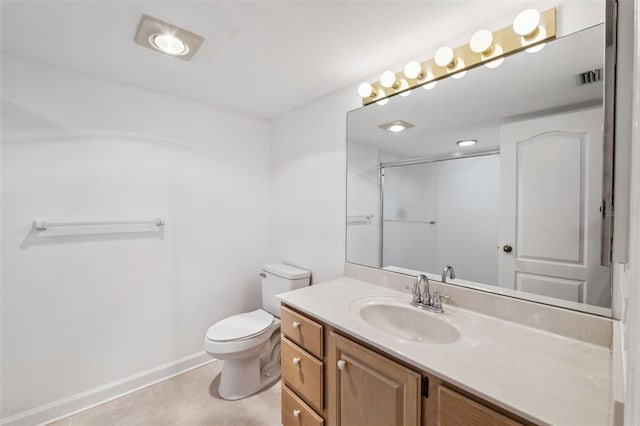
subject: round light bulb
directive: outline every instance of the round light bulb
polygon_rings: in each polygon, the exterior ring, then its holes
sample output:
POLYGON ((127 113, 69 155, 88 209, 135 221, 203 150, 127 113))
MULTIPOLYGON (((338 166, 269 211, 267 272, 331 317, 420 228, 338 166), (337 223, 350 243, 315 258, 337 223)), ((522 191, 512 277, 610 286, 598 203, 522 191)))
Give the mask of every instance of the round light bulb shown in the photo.
POLYGON ((412 79, 421 78, 425 75, 421 65, 418 61, 410 61, 405 65, 404 70, 404 74, 407 78, 412 79))
POLYGON ((539 12, 534 9, 527 9, 518 14, 514 21, 513 25, 513 29, 515 33, 521 36, 526 37, 533 35, 536 31, 540 22, 541 17, 539 12))
POLYGON ((472 51, 480 54, 487 53, 491 50, 493 43, 493 35, 490 30, 483 29, 474 33, 470 40, 469 44, 472 51))
POLYGON ((454 62, 454 54, 453 50, 449 47, 445 46, 438 49, 436 52, 434 59, 437 65, 443 67, 447 67, 451 66, 454 62))
POLYGON ((188 46, 181 40, 174 36, 170 34, 153 34, 149 40, 152 46, 158 50, 171 55, 186 55, 189 51, 188 46))
POLYGON ((541 43, 541 44, 531 47, 527 49, 526 50, 527 53, 536 53, 540 51, 545 47, 546 43, 541 43))
POLYGON ((382 99, 376 102, 376 104, 381 105, 379 106, 383 106, 387 104, 389 100, 388 98, 384 98, 386 99, 382 99))
POLYGON ((381 74, 380 78, 380 82, 382 86, 386 88, 390 88, 394 86, 396 83, 396 78, 395 74, 391 71, 386 71, 381 74))
POLYGON ((405 97, 410 95, 412 91, 413 90, 407 90, 401 93, 400 94, 401 97, 405 97))
POLYGON ((370 83, 364 82, 364 83, 360 84, 358 88, 358 93, 360 97, 365 98, 371 97, 374 93, 374 89, 373 87, 370 83))
POLYGON ((455 79, 460 79, 464 77, 466 75, 467 71, 462 71, 452 75, 451 77, 455 79))
POLYGON ((503 63, 505 58, 500 58, 489 62, 485 64, 486 67, 490 69, 494 69, 498 67, 503 63))

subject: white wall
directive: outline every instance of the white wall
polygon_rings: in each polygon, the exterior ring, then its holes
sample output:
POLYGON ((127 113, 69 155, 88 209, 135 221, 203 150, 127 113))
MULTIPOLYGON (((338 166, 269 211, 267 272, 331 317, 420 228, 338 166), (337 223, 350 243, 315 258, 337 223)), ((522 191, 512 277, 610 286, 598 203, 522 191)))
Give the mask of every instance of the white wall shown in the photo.
MULTIPOLYGON (((2 418, 106 384, 201 351, 204 334, 209 325, 223 317, 260 306, 258 270, 266 259, 269 191, 269 123, 178 98, 171 97, 25 61, 3 54, 2 71, 2 330, 2 418), (38 234, 30 229, 34 217, 52 221, 136 219, 150 219, 156 217, 166 218, 164 232, 128 232, 87 235, 38 234)), ((339 176, 344 164, 332 156, 329 164, 340 164, 339 176)), ((342 221, 342 211, 333 212, 342 221)), ((330 231, 339 234, 340 225, 330 231)))
POLYGON ((346 110, 357 107, 357 94, 352 90, 343 90, 299 108, 272 122, 271 179, 271 193, 269 231, 269 253, 275 258, 312 271, 312 279, 315 283, 341 277, 345 258, 346 144, 346 110))

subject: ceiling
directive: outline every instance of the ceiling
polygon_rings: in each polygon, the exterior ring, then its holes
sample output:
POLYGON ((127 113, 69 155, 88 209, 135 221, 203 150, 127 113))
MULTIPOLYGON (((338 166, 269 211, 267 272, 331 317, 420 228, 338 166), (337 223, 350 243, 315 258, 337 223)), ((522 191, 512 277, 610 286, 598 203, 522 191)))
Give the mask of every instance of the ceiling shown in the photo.
POLYGON ((5 53, 155 91, 200 101, 257 117, 272 118, 338 89, 353 84, 355 93, 357 81, 462 33, 469 33, 500 15, 513 16, 529 1, 430 1, 412 2, 390 1, 232 1, 228 2, 212 1, 5 1, 1 3, 1 49, 5 53), (189 63, 136 45, 134 39, 139 20, 144 13, 202 35, 206 40, 199 51, 189 63))
POLYGON ((485 150, 499 146, 499 126, 514 121, 602 104, 603 82, 577 86, 575 74, 604 66, 604 29, 602 24, 547 43, 539 53, 519 53, 507 58, 499 68, 491 69, 481 66, 468 71, 465 77, 458 80, 451 78, 443 79, 431 90, 416 89, 407 97, 394 96, 386 105, 372 104, 348 113, 348 141, 373 145, 386 154, 394 154, 394 160, 463 152, 454 142, 463 139, 475 139, 479 142, 468 150, 485 150), (379 124, 402 120, 412 123, 414 127, 396 134, 380 129, 379 124))

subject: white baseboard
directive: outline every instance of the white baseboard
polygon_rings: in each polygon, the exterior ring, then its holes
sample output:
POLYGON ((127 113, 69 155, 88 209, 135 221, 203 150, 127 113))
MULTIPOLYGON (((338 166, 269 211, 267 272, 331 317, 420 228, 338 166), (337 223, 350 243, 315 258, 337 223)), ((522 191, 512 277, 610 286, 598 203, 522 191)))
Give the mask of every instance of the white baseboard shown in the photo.
POLYGON ((0 420, 0 426, 27 426, 42 425, 77 413, 149 386, 208 363, 214 361, 206 352, 202 351, 160 366, 86 391, 66 398, 7 417, 0 420))

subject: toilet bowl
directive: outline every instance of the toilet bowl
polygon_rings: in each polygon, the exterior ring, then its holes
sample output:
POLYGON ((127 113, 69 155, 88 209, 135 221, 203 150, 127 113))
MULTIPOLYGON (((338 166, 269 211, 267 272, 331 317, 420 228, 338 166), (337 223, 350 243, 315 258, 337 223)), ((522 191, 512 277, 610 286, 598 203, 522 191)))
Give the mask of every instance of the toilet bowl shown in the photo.
POLYGON ((231 316, 217 322, 208 329, 204 339, 203 349, 214 358, 224 360, 218 392, 223 399, 236 400, 249 396, 279 380, 280 374, 280 312, 277 294, 308 285, 310 280, 310 272, 284 264, 269 264, 263 266, 262 279, 262 292, 263 308, 231 316))

